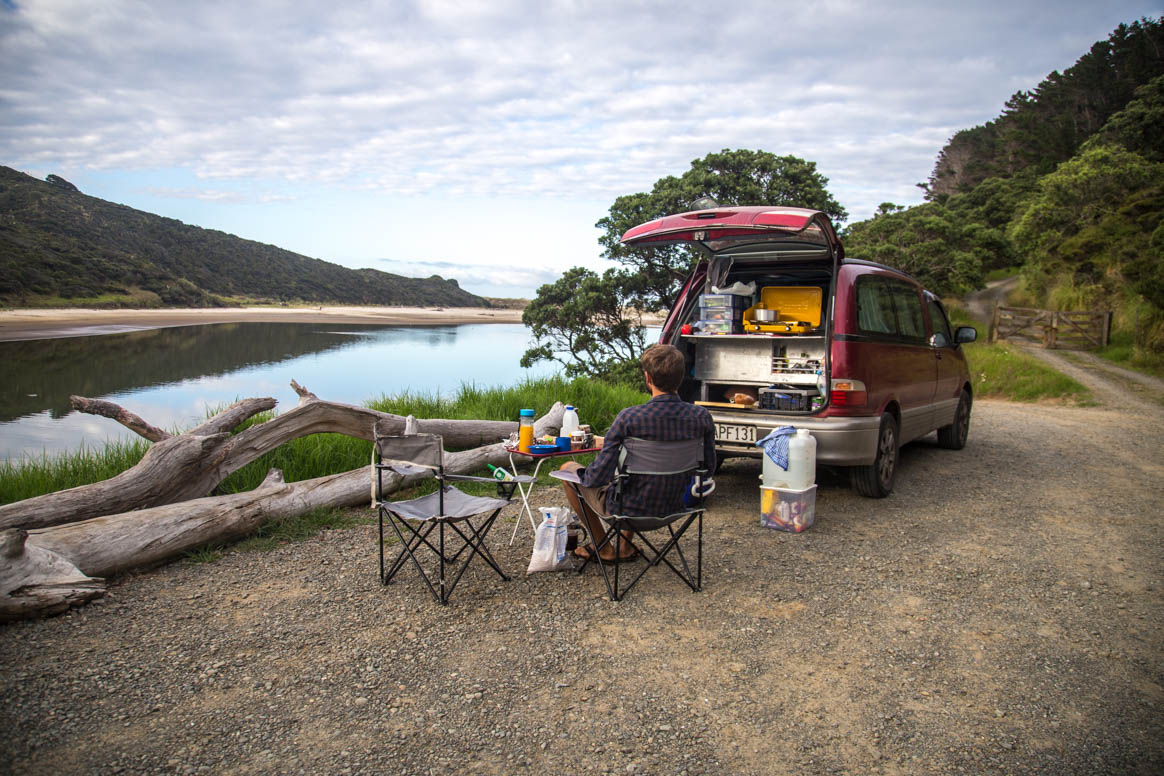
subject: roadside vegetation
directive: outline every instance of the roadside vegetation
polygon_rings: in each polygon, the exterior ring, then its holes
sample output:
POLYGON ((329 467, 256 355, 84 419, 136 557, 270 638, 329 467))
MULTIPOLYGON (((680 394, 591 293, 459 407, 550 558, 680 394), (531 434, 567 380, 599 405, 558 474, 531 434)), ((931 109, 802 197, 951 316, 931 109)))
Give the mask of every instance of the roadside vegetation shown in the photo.
POLYGON ((1063 401, 1086 405, 1092 402, 1090 391, 1077 381, 1061 373, 1012 345, 1004 342, 990 344, 986 342, 988 327, 975 320, 956 303, 946 303, 952 326, 974 326, 979 332, 979 341, 964 345, 975 398, 996 398, 1019 402, 1052 401, 1063 401))

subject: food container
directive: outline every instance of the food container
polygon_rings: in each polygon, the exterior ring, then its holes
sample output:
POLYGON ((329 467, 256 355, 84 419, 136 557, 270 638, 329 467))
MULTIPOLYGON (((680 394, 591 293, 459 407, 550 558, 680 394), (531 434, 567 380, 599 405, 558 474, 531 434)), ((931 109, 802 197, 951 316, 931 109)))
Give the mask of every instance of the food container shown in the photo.
POLYGON ((802 532, 813 525, 815 517, 815 506, 816 484, 802 490, 796 490, 761 486, 761 525, 765 527, 788 532, 802 532))
POLYGON ((699 313, 701 320, 708 321, 741 321, 743 310, 738 308, 726 307, 701 307, 699 313))
POLYGON ((729 321, 699 320, 696 326, 700 334, 732 334, 741 333, 741 325, 739 321, 729 321))
POLYGON ((752 304, 752 298, 750 295, 730 294, 702 294, 699 298, 699 305, 704 308, 713 307, 730 307, 743 310, 752 304))
POLYGON ((530 446, 529 453, 535 455, 544 455, 558 452, 559 450, 556 444, 535 444, 530 446))

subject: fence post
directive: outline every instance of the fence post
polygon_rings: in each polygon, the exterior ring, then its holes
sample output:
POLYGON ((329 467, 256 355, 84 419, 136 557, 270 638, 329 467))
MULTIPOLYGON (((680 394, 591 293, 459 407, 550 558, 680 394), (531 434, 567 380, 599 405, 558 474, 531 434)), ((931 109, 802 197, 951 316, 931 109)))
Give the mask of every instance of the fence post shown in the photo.
POLYGON ((1110 335, 1114 312, 1112 311, 1107 311, 1103 316, 1102 326, 1101 347, 1106 347, 1110 341, 1110 335))
POLYGON ((1000 308, 998 304, 996 304, 993 312, 988 335, 988 344, 992 344, 996 343, 998 324, 999 326, 1000 314, 1000 308))

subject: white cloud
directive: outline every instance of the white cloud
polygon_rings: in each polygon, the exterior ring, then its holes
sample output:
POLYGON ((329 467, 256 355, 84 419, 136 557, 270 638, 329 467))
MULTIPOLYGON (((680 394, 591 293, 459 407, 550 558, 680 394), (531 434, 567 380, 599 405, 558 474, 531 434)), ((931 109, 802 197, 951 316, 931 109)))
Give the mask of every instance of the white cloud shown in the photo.
POLYGON ((25 0, 0 9, 0 160, 21 169, 88 170, 186 169, 211 184, 201 191, 154 192, 170 197, 233 197, 213 182, 259 180, 274 202, 283 183, 373 191, 400 196, 472 196, 612 199, 684 170, 692 159, 723 148, 757 148, 813 159, 851 215, 860 219, 884 199, 918 200, 913 184, 926 178, 940 147, 953 131, 993 118, 1014 89, 1033 87, 1051 68, 1063 69, 1118 23, 1156 12, 1149 3, 1123 0, 1102 7, 1053 1, 944 4, 905 1, 891 6, 835 0, 812 4, 750 0, 715 8, 699 2, 585 2, 386 0, 356 7, 164 0, 25 0))

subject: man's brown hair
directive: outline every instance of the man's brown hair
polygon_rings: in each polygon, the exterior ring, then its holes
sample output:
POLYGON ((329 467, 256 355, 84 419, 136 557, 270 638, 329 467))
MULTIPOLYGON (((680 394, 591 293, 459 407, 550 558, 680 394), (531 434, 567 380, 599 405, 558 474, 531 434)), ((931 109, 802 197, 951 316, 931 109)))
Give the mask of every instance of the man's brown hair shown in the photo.
POLYGON ((670 345, 656 344, 647 348, 640 360, 641 366, 648 376, 651 382, 658 390, 666 392, 673 392, 677 390, 683 379, 686 367, 685 358, 681 351, 670 345))

